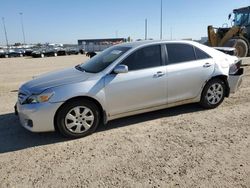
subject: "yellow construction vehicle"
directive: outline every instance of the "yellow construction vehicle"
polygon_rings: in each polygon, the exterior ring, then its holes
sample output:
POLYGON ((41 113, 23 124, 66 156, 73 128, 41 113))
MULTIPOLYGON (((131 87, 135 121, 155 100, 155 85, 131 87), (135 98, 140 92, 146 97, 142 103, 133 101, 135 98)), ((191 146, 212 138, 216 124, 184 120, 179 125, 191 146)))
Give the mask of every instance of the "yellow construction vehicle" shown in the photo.
POLYGON ((232 27, 226 27, 216 28, 212 26, 208 26, 208 42, 211 47, 231 47, 235 48, 235 55, 239 57, 245 57, 249 55, 250 55, 250 6, 246 7, 245 7, 233 10, 233 14, 229 14, 228 20, 229 19, 230 20, 234 13, 234 17, 232 21, 232 27))

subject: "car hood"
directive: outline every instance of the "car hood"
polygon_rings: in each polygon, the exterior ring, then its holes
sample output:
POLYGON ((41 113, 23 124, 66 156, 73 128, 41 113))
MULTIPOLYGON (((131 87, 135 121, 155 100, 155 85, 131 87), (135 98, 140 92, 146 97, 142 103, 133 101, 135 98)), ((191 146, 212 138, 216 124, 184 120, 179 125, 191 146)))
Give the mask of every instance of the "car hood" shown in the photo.
POLYGON ((74 68, 70 68, 50 73, 44 74, 40 76, 34 77, 34 79, 28 82, 27 82, 21 86, 20 90, 28 91, 31 94, 39 94, 43 92, 44 90, 60 86, 74 83, 79 82, 85 81, 86 80, 93 75, 93 74, 80 71, 74 68))

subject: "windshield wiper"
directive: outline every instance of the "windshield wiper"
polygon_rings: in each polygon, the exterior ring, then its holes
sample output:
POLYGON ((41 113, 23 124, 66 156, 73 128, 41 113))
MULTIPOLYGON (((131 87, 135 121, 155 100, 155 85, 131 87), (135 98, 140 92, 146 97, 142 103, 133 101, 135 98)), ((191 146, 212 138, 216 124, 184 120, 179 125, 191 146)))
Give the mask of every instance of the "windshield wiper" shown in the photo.
POLYGON ((76 68, 76 69, 82 72, 86 72, 85 71, 80 65, 78 65, 74 67, 76 68))

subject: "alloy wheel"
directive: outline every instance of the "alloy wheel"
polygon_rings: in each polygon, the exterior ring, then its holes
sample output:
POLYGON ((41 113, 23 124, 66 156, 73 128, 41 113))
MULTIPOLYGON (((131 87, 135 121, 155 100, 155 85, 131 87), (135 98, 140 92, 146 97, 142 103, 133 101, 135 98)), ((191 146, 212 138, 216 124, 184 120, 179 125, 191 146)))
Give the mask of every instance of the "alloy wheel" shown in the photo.
POLYGON ((211 85, 207 92, 206 97, 208 102, 213 105, 218 104, 223 98, 223 93, 224 95, 223 91, 224 93, 223 86, 219 83, 213 83, 215 84, 211 85))
POLYGON ((77 106, 72 109, 66 114, 65 121, 65 125, 67 129, 71 132, 76 134, 83 133, 89 130, 93 124, 95 119, 92 110, 87 107, 83 106, 77 106))

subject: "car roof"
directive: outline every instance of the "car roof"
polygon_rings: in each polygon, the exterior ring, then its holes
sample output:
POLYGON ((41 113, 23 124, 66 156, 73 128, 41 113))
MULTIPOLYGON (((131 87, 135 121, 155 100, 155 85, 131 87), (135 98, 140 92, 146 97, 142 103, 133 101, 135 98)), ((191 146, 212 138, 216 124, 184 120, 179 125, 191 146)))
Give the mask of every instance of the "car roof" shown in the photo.
POLYGON ((180 40, 176 41, 170 40, 172 41, 166 40, 145 40, 143 41, 130 42, 126 43, 119 44, 116 46, 127 47, 134 48, 146 45, 157 44, 173 43, 185 43, 194 45, 196 42, 188 40, 180 40))
POLYGON ((188 40, 146 40, 144 41, 140 41, 124 43, 116 45, 117 46, 122 47, 126 47, 133 48, 130 50, 137 48, 150 45, 159 44, 179 43, 185 44, 189 44, 193 46, 197 47, 202 50, 209 54, 211 57, 216 58, 222 58, 226 56, 226 54, 210 47, 194 41, 188 40))

